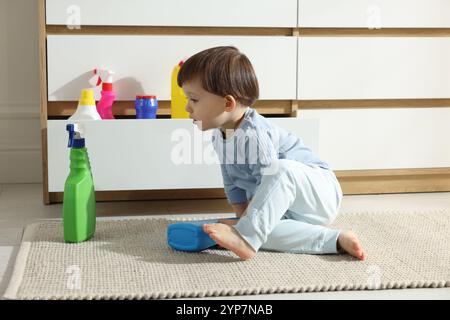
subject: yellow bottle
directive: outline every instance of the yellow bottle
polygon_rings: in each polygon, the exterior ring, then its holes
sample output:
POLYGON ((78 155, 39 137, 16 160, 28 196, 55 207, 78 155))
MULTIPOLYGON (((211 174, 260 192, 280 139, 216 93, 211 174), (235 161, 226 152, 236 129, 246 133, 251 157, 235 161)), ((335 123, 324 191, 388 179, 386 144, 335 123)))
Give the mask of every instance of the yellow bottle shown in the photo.
POLYGON ((187 99, 181 87, 178 86, 177 81, 178 74, 184 61, 180 61, 180 63, 175 66, 172 72, 171 91, 171 118, 189 118, 189 113, 185 109, 187 103, 187 99))

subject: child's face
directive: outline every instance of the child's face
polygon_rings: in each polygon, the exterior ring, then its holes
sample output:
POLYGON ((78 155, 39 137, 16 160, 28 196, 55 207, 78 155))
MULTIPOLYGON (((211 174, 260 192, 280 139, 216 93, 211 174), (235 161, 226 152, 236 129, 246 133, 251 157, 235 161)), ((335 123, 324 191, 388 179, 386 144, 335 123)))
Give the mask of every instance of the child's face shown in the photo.
POLYGON ((223 97, 211 93, 203 89, 203 88, 198 78, 188 81, 183 84, 182 88, 188 99, 188 102, 185 109, 190 115, 199 129, 203 131, 215 128, 223 127, 225 125, 230 121, 230 116, 229 112, 226 112, 227 100, 223 97))

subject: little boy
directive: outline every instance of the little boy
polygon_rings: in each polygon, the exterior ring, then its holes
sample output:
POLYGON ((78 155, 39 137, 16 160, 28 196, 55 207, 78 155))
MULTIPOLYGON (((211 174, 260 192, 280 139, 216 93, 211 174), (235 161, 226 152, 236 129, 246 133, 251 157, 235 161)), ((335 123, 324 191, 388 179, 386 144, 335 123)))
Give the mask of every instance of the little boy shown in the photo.
POLYGON ((259 249, 287 252, 317 254, 324 254, 345 252, 361 260, 365 260, 365 254, 357 237, 352 231, 332 229, 327 227, 336 218, 342 199, 342 192, 337 178, 327 163, 322 161, 297 137, 272 123, 251 107, 259 96, 259 86, 254 70, 248 58, 235 47, 225 46, 212 48, 202 51, 189 58, 182 66, 178 76, 178 85, 182 87, 188 99, 186 108, 194 122, 202 131, 214 129, 212 141, 219 159, 226 195, 239 220, 232 222, 222 220, 218 223, 204 225, 204 231, 221 246, 233 252, 243 260, 251 259, 259 249))

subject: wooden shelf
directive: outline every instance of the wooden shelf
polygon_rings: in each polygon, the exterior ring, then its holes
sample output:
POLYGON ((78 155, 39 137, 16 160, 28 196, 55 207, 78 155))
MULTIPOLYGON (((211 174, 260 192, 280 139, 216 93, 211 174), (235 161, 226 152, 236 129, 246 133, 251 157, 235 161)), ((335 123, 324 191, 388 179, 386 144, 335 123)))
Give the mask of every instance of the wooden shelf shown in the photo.
POLYGON ((47 34, 84 35, 206 35, 222 36, 227 35, 238 36, 242 35, 273 36, 292 36, 294 28, 274 28, 252 27, 198 27, 154 26, 94 26, 86 25, 79 29, 70 29, 63 25, 47 25, 46 30, 47 34))
MULTIPOLYGON (((253 107, 261 114, 266 115, 277 115, 292 116, 293 104, 291 100, 285 100, 277 101, 266 100, 262 101, 257 101, 253 107)), ((73 114, 77 107, 78 101, 48 101, 48 119, 54 118, 67 117, 73 114)), ((135 112, 134 101, 115 101, 113 105, 113 114, 118 117, 125 116, 135 116, 135 112)), ((157 116, 170 116, 170 101, 158 101, 158 105, 157 116)))
MULTIPOLYGON (((175 199, 179 200, 194 199, 227 199, 223 188, 212 188, 210 189, 181 189, 159 190, 135 190, 113 191, 96 191, 96 201, 125 201, 148 200, 171 200, 175 199)), ((50 192, 50 201, 53 203, 61 203, 63 200, 63 192, 50 192)))
MULTIPOLYGON (((269 116, 273 115, 290 117, 295 115, 296 110, 321 109, 342 109, 365 108, 427 108, 446 107, 450 106, 450 99, 402 99, 388 100, 301 100, 297 101, 285 100, 271 100, 257 101, 254 107, 260 114, 269 116)), ((68 117, 73 114, 77 107, 77 101, 50 101, 47 103, 48 119, 68 117)), ((122 117, 135 117, 134 101, 115 101, 113 107, 113 112, 115 116, 122 117)), ((157 116, 166 117, 170 116, 170 101, 158 101, 158 107, 157 116)))
POLYGON ((375 108, 373 109, 381 108, 425 108, 450 107, 450 99, 354 99, 352 100, 298 100, 299 105, 298 108, 303 110, 312 109, 342 109, 365 108, 375 108))
POLYGON ((428 168, 369 170, 359 170, 337 171, 335 173, 341 185, 344 195, 357 194, 376 194, 399 193, 432 192, 447 192, 450 188, 450 168, 428 168))
POLYGON ((450 28, 383 28, 379 29, 359 28, 333 28, 327 27, 325 28, 300 28, 296 29, 300 37, 314 37, 323 36, 328 37, 332 36, 334 37, 341 36, 346 37, 353 36, 358 37, 362 36, 367 37, 385 37, 389 36, 396 37, 431 37, 450 36, 450 28))

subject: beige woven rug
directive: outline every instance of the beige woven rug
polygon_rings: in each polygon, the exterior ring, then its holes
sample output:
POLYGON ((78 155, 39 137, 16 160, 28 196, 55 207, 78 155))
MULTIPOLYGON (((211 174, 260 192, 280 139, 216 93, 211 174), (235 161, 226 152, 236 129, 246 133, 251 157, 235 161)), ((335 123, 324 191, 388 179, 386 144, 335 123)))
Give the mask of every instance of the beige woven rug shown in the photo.
POLYGON ((450 286, 450 213, 443 211, 418 212, 368 212, 341 214, 332 226, 353 229, 359 236, 368 256, 367 261, 361 262, 347 255, 318 255, 292 254, 260 251, 251 261, 241 261, 225 250, 208 250, 201 253, 186 253, 172 251, 166 244, 166 227, 169 221, 164 219, 133 219, 121 221, 98 221, 95 237, 90 241, 79 244, 65 244, 62 240, 62 226, 60 222, 45 222, 27 226, 5 298, 17 299, 136 299, 186 297, 196 297, 269 293, 400 288, 435 287, 450 286))

